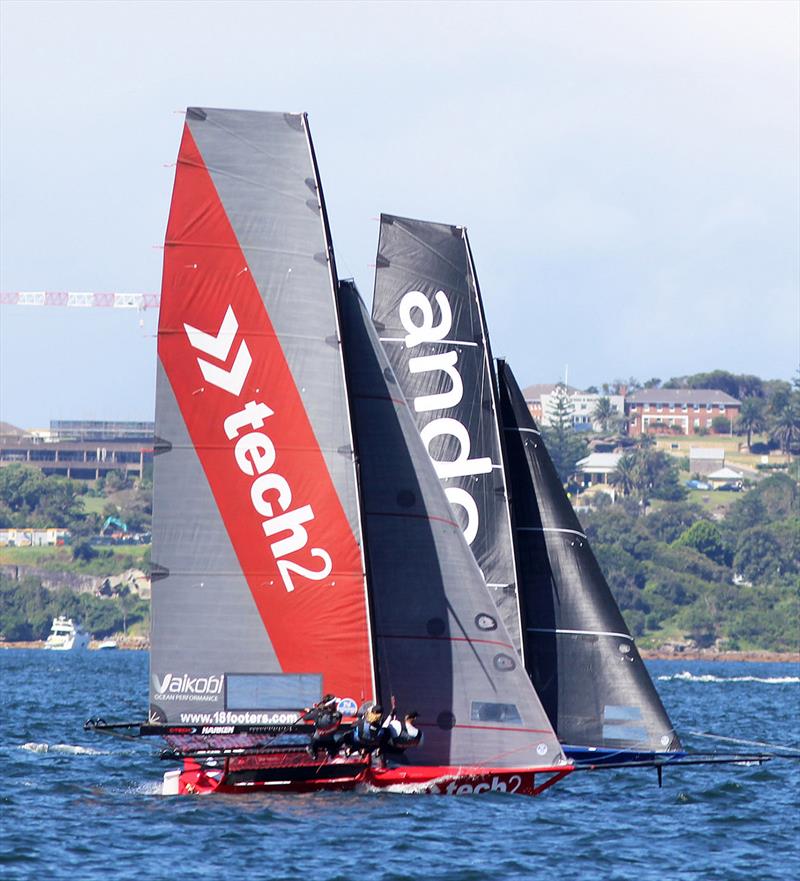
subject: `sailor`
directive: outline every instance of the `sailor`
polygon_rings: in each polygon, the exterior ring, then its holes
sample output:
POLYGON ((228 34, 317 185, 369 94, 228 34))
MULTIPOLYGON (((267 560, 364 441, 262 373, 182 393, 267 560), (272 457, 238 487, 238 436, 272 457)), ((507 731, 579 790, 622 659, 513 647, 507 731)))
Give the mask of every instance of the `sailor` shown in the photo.
POLYGON ((358 751, 365 755, 381 747, 387 735, 386 730, 382 725, 383 710, 379 704, 371 704, 363 709, 355 725, 340 740, 340 745, 352 751, 358 751))
POLYGON ((381 745, 381 754, 384 759, 388 757, 401 764, 408 764, 406 750, 421 745, 423 738, 423 734, 416 724, 419 715, 416 710, 408 711, 400 722, 394 708, 384 724, 387 735, 381 745))
POLYGON ((339 752, 339 743, 336 735, 342 720, 342 715, 338 710, 339 699, 334 694, 326 694, 320 701, 304 713, 304 717, 314 722, 314 730, 308 750, 311 756, 316 759, 320 749, 324 749, 332 759, 339 752))

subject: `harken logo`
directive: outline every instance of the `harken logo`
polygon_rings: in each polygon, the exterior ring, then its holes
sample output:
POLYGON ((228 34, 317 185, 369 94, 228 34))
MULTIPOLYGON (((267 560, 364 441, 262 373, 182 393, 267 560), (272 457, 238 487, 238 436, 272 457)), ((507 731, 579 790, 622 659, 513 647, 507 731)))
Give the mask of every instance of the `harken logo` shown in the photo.
MULTIPOLYGON (((207 333, 187 324, 184 327, 192 347, 224 364, 227 362, 239 328, 238 322, 229 304, 221 325, 216 335, 207 333)), ((206 381, 238 397, 240 394, 252 363, 252 357, 245 341, 241 341, 232 364, 228 369, 201 358, 197 358, 197 362, 206 381)))

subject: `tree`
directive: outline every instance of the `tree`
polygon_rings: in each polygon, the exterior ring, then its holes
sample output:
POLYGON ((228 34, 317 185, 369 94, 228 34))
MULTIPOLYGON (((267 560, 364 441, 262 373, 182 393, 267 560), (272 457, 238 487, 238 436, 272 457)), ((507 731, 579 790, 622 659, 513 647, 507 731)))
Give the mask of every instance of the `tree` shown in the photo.
POLYGON ((675 463, 666 453, 653 449, 651 437, 642 436, 639 447, 632 453, 622 456, 610 479, 612 484, 617 486, 621 489, 623 496, 636 496, 642 509, 646 508, 652 498, 675 501, 683 500, 686 496, 686 491, 680 484, 675 463))
POLYGON ((742 575, 749 581, 765 583, 771 581, 780 574, 781 547, 772 530, 767 526, 756 526, 743 532, 737 541, 736 552, 733 563, 734 571, 742 575))
POLYGON ((661 386, 661 382, 660 378, 653 377, 644 382, 643 388, 648 389, 657 389, 661 386))
POLYGON ((682 533, 675 543, 676 546, 685 546, 692 547, 702 554, 720 565, 726 565, 728 554, 719 528, 714 524, 706 520, 698 520, 682 533))
POLYGON ((597 401, 592 414, 593 421, 600 423, 602 432, 608 431, 609 422, 616 412, 612 405, 609 397, 605 396, 601 396, 597 401))
POLYGON ((566 483, 575 471, 577 462, 585 455, 587 445, 584 439, 575 434, 572 417, 574 406, 569 397, 568 389, 560 383, 553 392, 554 403, 548 415, 550 426, 544 429, 545 440, 551 458, 562 483, 566 483))
POLYGON ((790 454, 800 442, 800 393, 792 392, 786 399, 781 408, 776 410, 769 420, 770 437, 778 442, 783 453, 790 454))
POLYGON ((754 397, 747 397, 742 400, 740 414, 736 424, 736 430, 737 434, 746 434, 748 452, 752 451, 751 450, 752 433, 766 430, 765 407, 765 403, 762 398, 754 397))
POLYGON ((633 494, 636 485, 637 475, 637 460, 635 454, 626 454, 621 457, 615 469, 610 476, 610 483, 619 488, 623 496, 629 496, 633 494))
POLYGON ((731 430, 731 420, 724 416, 717 416, 712 419, 712 429, 715 434, 728 434, 731 430))

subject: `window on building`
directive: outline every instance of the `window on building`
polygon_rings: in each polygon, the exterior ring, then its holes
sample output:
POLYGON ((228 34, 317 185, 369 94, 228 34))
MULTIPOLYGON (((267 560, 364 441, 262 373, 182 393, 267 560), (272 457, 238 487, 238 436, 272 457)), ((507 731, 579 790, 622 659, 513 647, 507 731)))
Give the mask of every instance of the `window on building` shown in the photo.
POLYGON ((700 404, 698 403, 694 403, 693 406, 694 411, 699 411, 700 409, 700 404))
POLYGON ((701 427, 700 426, 700 420, 699 418, 695 418, 693 423, 695 428, 701 427))
POLYGON ((709 403, 706 405, 706 409, 709 413, 710 412, 713 410, 713 404, 709 403))

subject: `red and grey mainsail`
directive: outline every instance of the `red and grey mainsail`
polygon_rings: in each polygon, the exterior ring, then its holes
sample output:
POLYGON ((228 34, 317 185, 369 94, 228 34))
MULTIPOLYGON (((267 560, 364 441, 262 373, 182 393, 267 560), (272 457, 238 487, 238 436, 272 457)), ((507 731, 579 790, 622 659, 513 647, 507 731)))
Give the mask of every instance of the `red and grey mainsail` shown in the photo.
POLYGON ((521 613, 515 574, 495 385, 491 355, 476 276, 465 228, 382 215, 376 269, 373 315, 385 351, 414 414, 419 431, 445 491, 518 653, 525 657, 520 625, 521 613))
POLYGON ((153 716, 164 721, 228 721, 233 713, 257 723, 264 712, 298 709, 328 690, 357 702, 374 697, 373 667, 354 462, 335 299, 336 274, 310 135, 305 115, 190 108, 186 116, 166 237, 158 345, 153 563, 153 610, 150 699, 153 716))
POLYGON ((556 765, 565 761, 557 739, 503 623, 433 467, 410 410, 364 306, 352 284, 343 281, 340 290, 341 329, 359 468, 363 520, 380 694, 385 705, 394 695, 401 709, 417 708, 425 735, 424 744, 414 751, 414 764, 483 766, 496 768, 556 765))
POLYGON ((498 361, 498 376, 507 460, 520 582, 525 585, 527 665, 532 681, 562 742, 574 746, 661 752, 681 749, 679 739, 665 710, 564 489, 511 370, 503 361, 498 361))

